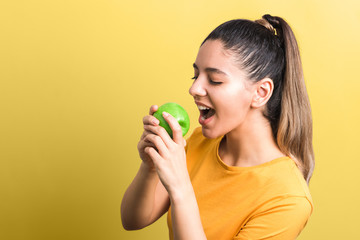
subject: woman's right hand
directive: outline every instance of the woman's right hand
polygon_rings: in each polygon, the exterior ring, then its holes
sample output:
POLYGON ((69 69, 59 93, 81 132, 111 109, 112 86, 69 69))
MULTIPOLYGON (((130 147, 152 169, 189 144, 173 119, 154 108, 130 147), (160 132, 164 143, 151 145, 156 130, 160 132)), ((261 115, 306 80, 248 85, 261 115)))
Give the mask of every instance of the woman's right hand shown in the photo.
MULTIPOLYGON (((144 129, 144 131, 137 146, 140 157, 145 165, 152 171, 155 171, 154 165, 152 160, 146 152, 145 154, 145 148, 148 147, 155 147, 153 144, 146 140, 146 136, 152 133, 144 129)), ((148 115, 143 118, 143 122, 144 128, 146 125, 150 125, 155 126, 159 125, 159 120, 153 116, 153 112, 154 113, 158 110, 158 106, 156 105, 152 105, 149 111, 149 115, 148 115)))
MULTIPOLYGON (((139 154, 142 160, 141 165, 134 179, 127 189, 122 200, 121 207, 121 215, 122 223, 125 229, 130 230, 141 229, 151 224, 161 217, 169 208, 170 202, 168 194, 166 190, 160 181, 152 160, 148 154, 144 151, 149 147, 156 147, 150 143, 149 138, 153 133, 144 129, 144 131, 137 145, 139 154)), ((143 118, 143 122, 144 128, 155 127, 161 128, 159 125, 159 121, 152 114, 158 110, 158 106, 154 105, 150 108, 149 114, 143 118)))

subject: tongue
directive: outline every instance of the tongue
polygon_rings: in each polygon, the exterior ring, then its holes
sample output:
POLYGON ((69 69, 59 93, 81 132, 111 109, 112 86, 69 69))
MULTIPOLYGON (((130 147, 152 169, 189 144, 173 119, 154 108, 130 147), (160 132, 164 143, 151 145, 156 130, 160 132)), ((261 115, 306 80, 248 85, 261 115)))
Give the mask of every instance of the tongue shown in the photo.
POLYGON ((206 119, 210 117, 215 114, 215 110, 213 109, 211 109, 205 113, 203 117, 206 119))

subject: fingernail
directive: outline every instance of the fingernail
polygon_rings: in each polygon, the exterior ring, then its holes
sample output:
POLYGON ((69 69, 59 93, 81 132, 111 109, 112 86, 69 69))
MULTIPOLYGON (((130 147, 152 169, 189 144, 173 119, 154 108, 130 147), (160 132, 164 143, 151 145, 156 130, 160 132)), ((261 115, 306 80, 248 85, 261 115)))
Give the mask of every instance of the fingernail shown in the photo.
POLYGON ((159 120, 158 119, 154 119, 153 118, 152 123, 156 125, 159 124, 159 120))
POLYGON ((169 115, 169 113, 165 112, 162 113, 164 117, 168 117, 169 115))

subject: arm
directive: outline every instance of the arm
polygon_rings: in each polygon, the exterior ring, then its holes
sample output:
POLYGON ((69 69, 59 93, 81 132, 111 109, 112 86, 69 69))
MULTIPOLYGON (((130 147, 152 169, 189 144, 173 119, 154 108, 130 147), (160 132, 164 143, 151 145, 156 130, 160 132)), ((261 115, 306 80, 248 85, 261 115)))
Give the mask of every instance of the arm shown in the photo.
POLYGON ((164 214, 169 209, 169 198, 165 189, 159 180, 156 172, 150 170, 143 162, 137 174, 125 193, 121 205, 121 215, 123 227, 127 230, 133 230, 140 229, 149 225, 154 222, 164 214))
MULTIPOLYGON (((145 130, 138 144, 138 149, 142 162, 137 174, 125 193, 121 205, 121 215, 123 227, 128 230, 140 229, 149 225, 155 221, 167 211, 169 207, 169 197, 164 187, 159 180, 157 173, 155 170, 153 163, 149 156, 145 153, 144 149, 152 145, 150 142, 146 141, 146 136, 150 133, 145 130)), ((145 117, 143 120, 144 126, 149 125, 157 126, 159 122, 157 119, 151 116, 153 112, 157 110, 157 106, 152 106, 150 109, 150 115, 145 117)))
POLYGON ((205 240, 206 238, 202 225, 199 211, 196 199, 191 184, 190 185, 175 197, 171 197, 171 215, 174 237, 174 239, 180 240, 181 239, 190 239, 205 240))
POLYGON ((175 119, 170 115, 165 113, 163 116, 169 124, 173 132, 173 140, 162 127, 156 126, 150 126, 148 125, 144 128, 148 131, 154 133, 147 136, 148 141, 153 143, 154 147, 149 147, 145 148, 145 152, 151 157, 160 180, 167 191, 168 192, 171 204, 172 224, 174 236, 174 239, 179 240, 183 239, 190 240, 192 239, 201 240, 206 238, 201 221, 198 207, 193 189, 187 169, 186 160, 186 156, 184 148, 185 142, 182 136, 181 128, 175 119))

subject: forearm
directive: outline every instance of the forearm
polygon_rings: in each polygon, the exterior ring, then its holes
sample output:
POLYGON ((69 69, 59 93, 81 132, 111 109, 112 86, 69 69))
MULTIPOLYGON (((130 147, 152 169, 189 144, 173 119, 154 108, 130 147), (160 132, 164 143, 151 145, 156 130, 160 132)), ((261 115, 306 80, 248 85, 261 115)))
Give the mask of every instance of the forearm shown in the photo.
POLYGON ((141 164, 140 168, 137 174, 125 193, 121 205, 121 213, 122 223, 125 229, 130 230, 139 229, 144 227, 149 224, 153 209, 155 196, 155 192, 159 179, 156 173, 148 170, 144 164, 141 164))
POLYGON ((202 225, 199 211, 194 191, 192 186, 187 167, 185 147, 185 142, 182 135, 181 127, 175 118, 167 113, 163 112, 163 116, 171 128, 173 133, 172 139, 163 127, 148 125, 144 126, 145 131, 152 132, 144 139, 155 147, 145 147, 144 152, 151 158, 158 175, 170 199, 172 223, 172 227, 174 235, 174 239, 179 240, 204 240, 206 237, 202 225))
POLYGON ((187 187, 175 196, 175 193, 171 198, 171 210, 172 224, 174 236, 174 240, 203 240, 207 238, 204 232, 197 203, 193 189, 190 181, 187 185, 187 187))

